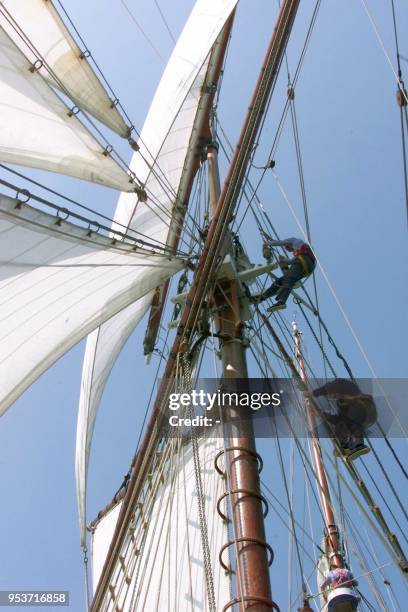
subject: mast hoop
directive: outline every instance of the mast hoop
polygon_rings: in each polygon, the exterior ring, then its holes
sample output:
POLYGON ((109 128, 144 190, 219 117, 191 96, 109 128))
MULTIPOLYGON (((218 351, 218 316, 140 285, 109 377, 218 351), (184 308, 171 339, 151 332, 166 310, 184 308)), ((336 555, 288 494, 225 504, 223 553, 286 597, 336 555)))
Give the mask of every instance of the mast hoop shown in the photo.
MULTIPOLYGON (((225 478, 226 474, 219 466, 218 461, 221 456, 225 453, 233 451, 243 451, 258 460, 258 473, 261 473, 263 468, 263 460, 261 456, 257 452, 242 446, 232 446, 221 450, 214 458, 214 466, 216 470, 221 476, 225 478)), ((234 460, 240 458, 240 454, 238 457, 234 458, 234 460)))
MULTIPOLYGON (((226 497, 241 493, 244 494, 244 497, 253 497, 264 503, 264 508, 263 517, 265 518, 269 512, 269 508, 268 503, 265 497, 257 493, 247 489, 236 489, 224 492, 220 497, 217 502, 217 510, 222 519, 229 523, 230 519, 221 511, 220 507, 221 503, 226 497)), ((242 497, 237 500, 237 503, 241 501, 244 498, 242 497)))
POLYGON ((21 205, 27 203, 31 198, 31 194, 29 190, 25 189, 16 188, 16 192, 15 196, 16 202, 17 200, 16 208, 21 208, 21 205), (19 196, 23 196, 26 198, 24 199, 23 199, 19 196))
MULTIPOLYGON (((268 562, 268 566, 270 567, 274 560, 274 553, 272 547, 265 541, 257 538, 251 537, 240 537, 230 541, 223 545, 220 551, 219 556, 219 561, 224 570, 229 574, 233 574, 237 573, 224 563, 222 557, 223 553, 228 547, 241 542, 247 542, 249 546, 252 544, 261 546, 265 548, 269 551, 270 555, 268 562)), ((245 548, 241 547, 239 552, 245 548)))
POLYGON ((277 612, 280 612, 280 609, 276 603, 272 600, 258 596, 248 596, 244 595, 244 596, 237 598, 231 599, 223 608, 222 612, 226 612, 231 607, 242 602, 250 601, 256 603, 262 603, 269 607, 277 612))

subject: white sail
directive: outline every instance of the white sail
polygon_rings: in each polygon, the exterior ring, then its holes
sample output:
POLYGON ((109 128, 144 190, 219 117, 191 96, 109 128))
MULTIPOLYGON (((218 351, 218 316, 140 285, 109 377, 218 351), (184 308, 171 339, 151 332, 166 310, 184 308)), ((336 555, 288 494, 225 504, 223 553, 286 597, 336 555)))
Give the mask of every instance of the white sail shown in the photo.
POLYGON ((136 300, 151 291, 156 285, 181 268, 180 260, 137 249, 130 243, 114 243, 113 239, 92 234, 87 229, 62 220, 24 204, 16 209, 16 200, 0 195, 0 340, 4 348, 0 365, 0 415, 33 382, 62 355, 99 325, 136 300))
POLYGON ((102 572, 104 563, 112 540, 116 525, 120 510, 122 506, 122 502, 118 502, 114 507, 110 509, 98 523, 96 529, 92 533, 91 553, 92 561, 92 574, 93 588, 95 589, 100 576, 102 572))
POLYGON ((87 475, 90 450, 95 422, 100 401, 107 379, 118 356, 129 336, 143 316, 151 302, 153 293, 149 292, 148 294, 120 312, 88 335, 84 358, 78 417, 76 444, 76 480, 78 507, 81 529, 81 544, 85 546, 86 538, 86 512, 85 508, 87 475), (114 337, 115 343, 111 342, 114 337))
MULTIPOLYGON (((136 205, 135 197, 129 194, 121 194, 114 218, 116 222, 139 230, 164 242, 168 241, 170 219, 176 195, 182 203, 186 186, 187 169, 193 160, 199 135, 195 128, 204 98, 208 93, 203 92, 202 87, 208 70, 209 54, 213 45, 226 21, 237 4, 237 0, 198 0, 174 50, 160 82, 144 125, 139 143, 142 156, 138 154, 133 157, 131 168, 146 185, 146 189, 153 200, 161 203, 160 209, 153 210, 142 204, 136 205), (155 173, 151 171, 149 164, 143 161, 143 157, 154 164, 155 173)), ((115 323, 111 321, 98 332, 99 338, 103 337, 103 351, 100 344, 91 339, 87 344, 82 379, 88 381, 82 385, 77 428, 77 489, 80 518, 81 542, 85 545, 85 497, 88 459, 94 423, 101 395, 112 367, 124 344, 148 307, 149 301, 133 304, 118 315, 115 323)))
MULTIPOLYGON (((135 518, 125 538, 120 556, 121 560, 116 567, 103 604, 103 611, 108 612, 118 609, 127 612, 174 610, 181 612, 201 612, 209 609, 206 587, 206 571, 203 552, 197 490, 191 444, 180 444, 174 439, 168 443, 174 445, 173 451, 153 472, 149 486, 135 507, 135 518)), ((214 469, 214 458, 222 448, 222 439, 202 439, 199 443, 199 461, 202 472, 207 530, 216 609, 221 611, 230 599, 230 577, 219 563, 219 552, 229 539, 227 525, 217 512, 217 502, 225 490, 225 482, 214 469)), ((97 523, 92 534, 93 587, 95 591, 112 538, 121 506, 121 501, 97 523)), ((230 563, 228 547, 222 554, 223 562, 227 567, 230 563)), ((221 509, 225 512, 225 506, 221 503, 221 509)))
POLYGON ((33 64, 40 57, 44 63, 40 70, 41 75, 48 79, 52 85, 58 87, 68 94, 75 104, 82 110, 86 111, 123 137, 128 137, 129 129, 115 105, 84 55, 85 49, 80 49, 58 13, 52 1, 36 0, 3 0, 0 4, 0 13, 2 25, 14 42, 33 64))
POLYGON ((0 161, 52 171, 105 185, 123 191, 135 191, 129 176, 110 155, 103 152, 104 147, 96 140, 75 115, 70 116, 68 108, 38 72, 30 72, 30 62, 22 53, 4 30, 0 29, 0 161))

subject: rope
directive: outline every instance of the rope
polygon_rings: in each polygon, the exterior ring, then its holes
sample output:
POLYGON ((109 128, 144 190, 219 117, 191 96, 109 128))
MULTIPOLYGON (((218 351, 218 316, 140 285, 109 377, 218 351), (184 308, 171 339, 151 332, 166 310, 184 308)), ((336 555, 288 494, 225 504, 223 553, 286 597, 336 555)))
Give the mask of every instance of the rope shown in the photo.
POLYGON ((403 109, 404 108, 400 107, 400 115, 401 137, 402 150, 403 172, 403 177, 405 196, 406 206, 407 222, 408 224, 408 181, 407 158, 407 150, 405 138, 404 113, 403 109))
MULTIPOLYGON (((300 309, 303 316, 313 336, 313 337, 322 353, 324 361, 328 366, 334 378, 336 378, 336 372, 329 359, 327 355, 321 340, 317 336, 300 302, 296 303, 300 309)), ((322 326, 321 321, 319 314, 316 314, 319 320, 320 326, 322 326)), ((327 334, 329 337, 331 335, 327 334)), ((340 354, 338 352, 338 357, 340 354)))
POLYGON ((160 6, 158 2, 158 0, 154 0, 156 6, 163 22, 174 44, 176 44, 176 40, 171 30, 160 6))
MULTIPOLYGON (((216 607, 215 592, 208 532, 207 523, 205 512, 205 499, 201 474, 199 448, 197 434, 194 426, 192 426, 190 432, 193 456, 195 480, 197 491, 197 496, 200 526, 202 546, 204 559, 204 566, 206 583, 208 600, 208 605, 210 612, 217 612, 216 607)), ((184 387, 189 393, 193 390, 192 385, 191 366, 188 358, 184 353, 183 358, 184 387)), ((193 418, 193 411, 191 403, 188 408, 189 417, 193 418)))
MULTIPOLYGON (((114 234, 119 236, 125 240, 134 241, 156 248, 170 251, 169 247, 164 243, 135 229, 131 229, 103 214, 72 199, 17 171, 0 163, 0 167, 9 172, 24 179, 46 191, 58 197, 100 217, 101 218, 113 223, 119 227, 123 228, 123 232, 118 229, 114 229, 114 234), (150 241, 156 242, 160 246, 153 245, 150 241), (133 234, 143 237, 141 238, 132 235, 133 234), (148 238, 149 242, 143 241, 148 238)), ((104 225, 94 220, 80 215, 71 210, 59 206, 44 198, 41 198, 24 189, 18 187, 14 184, 0 179, 1 184, 20 193, 29 193, 30 198, 55 209, 62 210, 71 216, 95 227, 96 231, 104 230, 112 235, 112 228, 104 225)))
MULTIPOLYGON (((321 0, 317 0, 313 12, 306 36, 294 76, 292 87, 295 89, 304 61, 320 8, 321 0)), ((288 98, 286 98, 285 104, 281 116, 270 151, 269 150, 268 160, 273 160, 286 119, 289 106, 288 98)), ((250 199, 239 224, 236 230, 238 232, 247 213, 249 208, 251 208, 252 200, 257 197, 257 192, 268 168, 272 167, 269 165, 265 165, 261 176, 253 191, 253 197, 250 199)), ((250 181, 246 180, 245 185, 250 181)))
POLYGON ((374 32, 387 61, 395 78, 402 96, 403 96, 408 104, 408 98, 402 83, 398 74, 395 70, 393 65, 389 54, 382 39, 377 26, 369 10, 367 5, 366 0, 361 0, 366 13, 374 32))
POLYGON ((150 38, 139 23, 134 14, 124 0, 119 0, 136 26, 139 31, 145 39, 149 45, 155 53, 164 64, 166 63, 166 60, 154 44, 150 38))
MULTIPOLYGON (((407 160, 407 154, 405 138, 404 117, 404 107, 400 105, 400 119, 401 129, 402 151, 403 164, 404 186, 406 205, 407 221, 408 223, 408 183, 407 160)), ((402 72, 400 58, 399 42, 398 39, 397 24, 394 0, 391 0, 391 4, 393 24, 394 35, 399 82, 401 83, 402 90, 404 86, 402 79, 402 72)))
MULTIPOLYGON (((290 90, 288 90, 289 103, 291 114, 294 137, 297 161, 298 171, 300 183, 304 215, 305 220, 306 232, 309 244, 312 245, 308 208, 304 175, 301 151, 299 134, 294 97, 294 92, 290 84, 290 90), (293 92, 292 96, 289 95, 289 91, 293 92)), ((316 278, 315 274, 312 275, 316 308, 319 312, 319 304, 316 278)), ((323 356, 324 355, 322 327, 319 319, 319 326, 320 344, 323 356)), ((327 378, 326 365, 324 358, 323 357, 324 372, 325 378, 327 378)), ((288 64, 287 65, 289 85, 290 83, 290 78, 288 64)))
POLYGON ((85 587, 85 592, 86 608, 89 612, 90 608, 90 599, 89 578, 89 570, 88 561, 89 561, 87 553, 88 553, 88 549, 85 545, 82 550, 83 550, 84 575, 85 587))
MULTIPOLYGON (((31 41, 20 28, 6 8, 4 6, 0 10, 12 27, 41 63, 41 65, 50 75, 64 94, 70 99, 70 91, 69 91, 31 41)), ((122 166, 133 180, 137 182, 140 188, 144 187, 135 174, 129 167, 127 163, 115 149, 110 145, 104 134, 86 112, 85 113, 74 101, 76 108, 83 113, 81 114, 105 143, 105 149, 111 157, 115 156, 122 166)), ((140 156, 144 160, 150 171, 159 183, 171 202, 175 200, 177 195, 165 174, 159 167, 159 172, 154 168, 158 161, 148 152, 153 161, 150 164, 141 152, 139 152, 140 156)), ((151 199, 159 209, 161 209, 171 222, 174 222, 173 215, 162 206, 148 189, 151 199)), ((85 44, 61 3, 60 4, 61 8, 83 44, 85 44)), ((102 143, 100 148, 104 149, 102 143)), ((61 101, 66 105, 62 98, 61 101)), ((68 106, 66 110, 70 110, 68 106)), ((90 55, 88 50, 87 55, 90 55)), ((98 67, 99 72, 102 73, 98 67)))
MULTIPOLYGON (((377 383, 383 391, 382 386, 371 362, 357 334, 354 329, 348 316, 333 286, 330 281, 326 272, 321 263, 319 258, 316 258, 319 267, 334 299, 357 345, 372 374, 373 378, 377 380, 377 383)), ((305 233, 302 226, 288 197, 275 171, 272 171, 280 191, 292 214, 301 232, 305 237, 305 233)), ((393 409, 387 398, 385 392, 384 395, 391 410, 391 411, 398 422, 402 432, 408 437, 408 433, 404 428, 398 416, 393 409)))

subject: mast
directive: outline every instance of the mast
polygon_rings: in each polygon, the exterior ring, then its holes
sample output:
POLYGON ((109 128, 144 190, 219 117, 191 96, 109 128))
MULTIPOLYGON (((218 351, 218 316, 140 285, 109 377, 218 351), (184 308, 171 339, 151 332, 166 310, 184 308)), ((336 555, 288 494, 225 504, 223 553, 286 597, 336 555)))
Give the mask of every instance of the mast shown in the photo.
MULTIPOLYGON (((235 15, 235 9, 228 19, 224 27, 218 44, 214 45, 210 60, 203 92, 207 94, 201 107, 199 107, 197 124, 195 128, 198 136, 184 181, 185 185, 184 189, 179 189, 173 211, 173 218, 169 230, 167 245, 171 251, 175 253, 178 247, 186 214, 195 176, 199 168, 203 147, 211 138, 209 123, 210 112, 213 104, 232 27, 235 15)), ((157 287, 153 296, 144 341, 144 354, 148 361, 155 347, 170 283, 168 279, 161 287, 157 287)))
MULTIPOLYGON (((147 474, 150 462, 155 452, 166 416, 164 408, 174 379, 174 375, 179 355, 186 352, 192 339, 202 303, 212 285, 217 265, 225 245, 225 239, 228 234, 228 226, 233 216, 234 209, 245 177, 246 170, 270 95, 274 87, 300 0, 284 0, 267 51, 227 177, 217 202, 216 208, 193 279, 177 331, 163 375, 156 399, 139 452, 136 458, 134 468, 116 525, 115 530, 95 594, 91 609, 95 612, 100 609, 123 544, 132 516, 133 509, 147 474)), ((258 604, 256 610, 272 609, 269 601, 265 604, 258 604)), ((251 545, 251 549, 262 548, 251 545)))
MULTIPOLYGON (((307 398, 305 398, 306 417, 312 444, 313 459, 318 485, 325 525, 329 550, 330 562, 338 568, 344 568, 344 563, 340 546, 338 529, 335 521, 326 471, 320 447, 319 440, 316 434, 316 422, 314 410, 307 398)), ((292 323, 295 346, 295 356, 298 364, 300 376, 303 382, 307 385, 307 375, 301 347, 301 334, 295 322, 292 323)))
MULTIPOLYGON (((225 544, 220 552, 220 560, 223 564, 222 552, 231 545, 236 551, 237 598, 226 604, 224 611, 235 603, 239 603, 240 610, 255 610, 265 612, 274 605, 271 599, 271 590, 263 514, 255 439, 251 419, 239 419, 236 405, 221 407, 226 430, 226 445, 225 462, 228 473, 229 495, 232 513, 234 540, 225 544), (234 423, 233 429, 231 425, 232 419, 234 423)), ((214 293, 215 313, 221 312, 222 316, 215 315, 215 322, 220 340, 223 379, 247 379, 248 375, 241 314, 241 305, 239 299, 240 288, 237 280, 219 279, 214 293)), ((213 143, 208 146, 207 155, 210 204, 214 214, 220 193, 217 146, 213 143)), ((229 233, 224 241, 232 257, 231 238, 229 233)))

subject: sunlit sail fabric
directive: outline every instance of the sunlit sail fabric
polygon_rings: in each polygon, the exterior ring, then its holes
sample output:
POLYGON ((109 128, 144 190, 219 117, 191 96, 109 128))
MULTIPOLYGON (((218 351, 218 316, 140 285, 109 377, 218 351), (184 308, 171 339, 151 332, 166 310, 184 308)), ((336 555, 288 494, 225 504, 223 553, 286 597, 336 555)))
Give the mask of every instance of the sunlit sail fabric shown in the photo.
POLYGON ((79 108, 86 111, 123 137, 128 136, 129 129, 115 105, 96 75, 84 54, 85 49, 80 49, 68 30, 51 0, 3 0, 0 4, 0 17, 2 25, 15 43, 34 65, 39 56, 45 63, 40 69, 41 75, 48 79, 52 85, 58 87, 66 92, 79 108))
POLYGON ((126 171, 119 166, 109 154, 104 154, 104 147, 96 140, 75 115, 69 116, 69 110, 40 74, 29 70, 31 64, 14 43, 4 30, 0 28, 0 161, 47 170, 95 182, 123 191, 134 191, 135 187, 126 171))
MULTIPOLYGON (((171 440, 174 446, 173 450, 151 475, 151 481, 135 507, 135 518, 126 535, 121 554, 121 562, 116 566, 103 603, 103 610, 110 612, 119 609, 125 612, 142 612, 146 610, 176 610, 180 612, 200 612, 210 609, 206 591, 206 580, 201 535, 201 526, 198 508, 198 498, 191 444, 187 442, 181 445, 175 440, 171 440)), ((222 520, 217 510, 217 502, 225 490, 225 482, 215 470, 214 458, 222 448, 222 439, 204 439, 199 442, 199 462, 203 477, 206 525, 208 532, 211 571, 213 580, 216 610, 222 610, 230 599, 230 574, 226 573, 219 562, 220 549, 229 541, 227 523, 222 520)), ((99 580, 120 511, 121 503, 114 507, 96 524, 92 534, 92 548, 93 586, 95 590, 99 580)), ((229 551, 227 547, 222 554, 223 564, 230 566, 229 551)), ((225 504, 221 503, 221 511, 225 511, 225 504)))
POLYGON ((75 225, 24 204, 16 208, 16 200, 0 195, 0 341, 3 348, 0 364, 0 415, 33 382, 62 355, 99 325, 136 300, 151 291, 158 282, 162 282, 182 266, 179 260, 135 248, 131 243, 113 243, 111 238, 90 234, 88 228, 75 225))
MULTIPOLYGON (((129 166, 145 184, 151 205, 142 204, 136 205, 135 197, 129 194, 121 194, 114 218, 116 222, 145 233, 163 242, 169 241, 170 229, 170 217, 177 194, 178 201, 183 202, 187 170, 193 161, 198 135, 194 128, 203 98, 206 94, 202 89, 208 68, 209 56, 212 47, 230 14, 237 4, 237 0, 198 0, 174 50, 160 82, 144 125, 139 142, 141 155, 137 153, 129 166), (160 201, 160 208, 153 205, 160 201), (154 163, 153 172, 150 167, 154 163)), ((85 502, 86 478, 90 444, 99 401, 111 369, 124 344, 150 303, 145 300, 142 305, 135 303, 117 316, 117 324, 111 321, 113 333, 104 326, 102 330, 104 350, 91 337, 87 344, 82 378, 88 382, 82 385, 78 419, 76 464, 78 501, 80 518, 81 542, 85 544, 85 502), (103 373, 91 380, 92 372, 103 373)))
POLYGON ((85 531, 86 519, 85 510, 86 488, 86 476, 94 426, 100 401, 106 381, 117 358, 132 331, 142 318, 151 302, 152 291, 110 319, 88 335, 84 359, 81 386, 76 445, 76 484, 81 528, 81 543, 85 545, 85 531))

